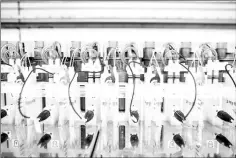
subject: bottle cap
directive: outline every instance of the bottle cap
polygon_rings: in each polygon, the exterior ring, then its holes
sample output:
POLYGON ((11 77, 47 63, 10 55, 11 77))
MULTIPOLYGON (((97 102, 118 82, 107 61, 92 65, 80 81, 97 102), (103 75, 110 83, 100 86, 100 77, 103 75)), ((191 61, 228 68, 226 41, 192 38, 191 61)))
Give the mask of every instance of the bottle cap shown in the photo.
POLYGON ((227 49, 227 42, 219 42, 216 44, 216 48, 219 49, 227 49))
POLYGON ((43 48, 44 46, 44 42, 42 41, 35 41, 35 48, 43 48))
POLYGON ((72 48, 81 48, 81 42, 79 41, 72 41, 71 44, 72 44, 72 48))
POLYGON ((155 42, 153 41, 145 41, 145 47, 148 48, 155 48, 155 42))
POLYGON ((118 47, 118 41, 109 41, 108 43, 108 47, 113 47, 114 48, 118 47))
POLYGON ((10 65, 14 65, 15 63, 14 59, 9 59, 9 63, 10 65))
POLYGON ((191 42, 181 42, 181 48, 191 48, 191 42))
POLYGON ((1 41, 1 47, 9 42, 6 41, 1 41))

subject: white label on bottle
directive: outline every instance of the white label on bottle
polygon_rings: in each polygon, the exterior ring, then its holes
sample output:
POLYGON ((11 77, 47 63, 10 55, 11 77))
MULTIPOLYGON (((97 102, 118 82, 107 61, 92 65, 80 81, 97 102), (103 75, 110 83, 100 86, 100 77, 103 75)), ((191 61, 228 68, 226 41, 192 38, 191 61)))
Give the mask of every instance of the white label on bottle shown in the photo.
POLYGON ((54 148, 59 148, 59 140, 52 140, 51 143, 51 147, 54 148))
POLYGON ((40 123, 36 117, 34 120, 34 122, 35 128, 37 133, 42 133, 42 132, 41 128, 40 123))
POLYGON ((19 140, 15 139, 12 139, 12 143, 14 148, 18 148, 19 146, 19 140))
POLYGON ((215 148, 215 145, 214 140, 207 140, 207 147, 210 148, 215 148))
POLYGON ((176 146, 175 142, 172 140, 171 139, 168 143, 168 148, 175 148, 176 146))

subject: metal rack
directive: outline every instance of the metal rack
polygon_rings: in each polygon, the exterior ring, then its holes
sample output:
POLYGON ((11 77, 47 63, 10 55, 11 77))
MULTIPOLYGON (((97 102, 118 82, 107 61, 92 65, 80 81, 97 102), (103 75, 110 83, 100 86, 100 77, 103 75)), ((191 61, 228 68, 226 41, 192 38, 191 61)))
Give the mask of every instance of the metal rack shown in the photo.
POLYGON ((236 8, 236 2, 229 1, 227 2, 178 2, 170 1, 172 2, 154 1, 128 1, 124 2, 120 1, 73 1, 48 1, 25 0, 21 1, 3 1, 1 8, 2 16, 2 28, 76 28, 80 28, 84 27, 89 28, 109 28, 107 27, 116 28, 167 28, 190 28, 194 27, 207 28, 223 28, 234 29, 236 22, 236 16, 235 12, 236 8))

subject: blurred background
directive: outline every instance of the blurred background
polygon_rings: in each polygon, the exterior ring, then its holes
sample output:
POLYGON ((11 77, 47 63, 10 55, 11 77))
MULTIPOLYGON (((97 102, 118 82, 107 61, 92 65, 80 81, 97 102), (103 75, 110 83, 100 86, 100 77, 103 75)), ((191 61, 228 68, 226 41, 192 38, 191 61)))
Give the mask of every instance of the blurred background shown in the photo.
MULTIPOLYGON (((3 0, 1 6, 1 37, 2 41, 26 41, 49 40, 68 41, 77 40, 107 42, 108 40, 125 41, 132 41, 137 42, 146 40, 160 42, 167 41, 177 43, 188 41, 195 42, 226 42, 235 44, 236 39, 235 35, 236 21, 236 2, 232 1, 161 1, 157 0, 145 1, 124 1, 118 0, 104 1, 100 0, 92 1, 78 1, 68 0, 64 1, 30 0, 7 1, 3 0)), ((232 49, 228 43, 228 48, 232 49)))

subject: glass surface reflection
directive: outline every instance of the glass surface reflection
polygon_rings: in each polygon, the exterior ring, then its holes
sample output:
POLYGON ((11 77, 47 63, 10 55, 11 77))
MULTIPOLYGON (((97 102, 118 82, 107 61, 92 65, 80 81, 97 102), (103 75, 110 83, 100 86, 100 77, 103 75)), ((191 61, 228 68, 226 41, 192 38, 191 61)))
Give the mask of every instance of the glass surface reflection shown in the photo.
MULTIPOLYGON (((119 128, 115 126, 111 121, 108 125, 106 128, 102 128, 94 156, 100 157, 101 156, 106 157, 110 156, 133 157, 178 157, 182 156, 186 157, 204 157, 218 155, 222 157, 234 157, 236 149, 235 147, 236 141, 236 129, 232 127, 225 125, 221 127, 213 126, 209 123, 205 122, 203 127, 193 126, 195 127, 176 126, 172 126, 164 121, 162 126, 156 126, 153 122, 150 127, 145 127, 142 122, 137 126, 132 126, 126 125, 121 127, 125 129, 124 137, 119 138, 119 128), (220 144, 215 139, 215 133, 221 133, 227 137, 231 142, 234 145, 232 149, 227 148, 220 144), (180 149, 173 140, 173 133, 180 134, 184 139, 186 146, 184 149, 180 149), (121 142, 125 142, 124 148, 119 148, 121 142), (120 141, 118 140, 122 138, 125 140, 120 141)), ((10 131, 10 139, 1 144, 2 157, 79 157, 86 157, 90 155, 98 127, 90 125, 88 126, 81 125, 74 127, 69 126, 69 124, 61 126, 57 126, 43 125, 43 133, 37 133, 35 129, 34 125, 27 126, 23 125, 22 126, 2 125, 2 132, 10 131), (39 140, 44 134, 49 132, 52 132, 52 137, 46 148, 40 148, 37 144, 39 140), (89 146, 86 145, 86 138, 94 133, 93 139, 89 146)))

